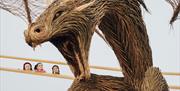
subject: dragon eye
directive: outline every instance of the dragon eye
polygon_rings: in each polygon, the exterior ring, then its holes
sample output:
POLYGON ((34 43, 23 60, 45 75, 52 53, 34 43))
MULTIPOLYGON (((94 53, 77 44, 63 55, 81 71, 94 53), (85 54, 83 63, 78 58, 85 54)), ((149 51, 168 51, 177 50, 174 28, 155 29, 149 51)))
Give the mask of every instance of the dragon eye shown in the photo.
POLYGON ((53 20, 57 19, 61 14, 62 16, 63 11, 58 11, 54 16, 53 20))

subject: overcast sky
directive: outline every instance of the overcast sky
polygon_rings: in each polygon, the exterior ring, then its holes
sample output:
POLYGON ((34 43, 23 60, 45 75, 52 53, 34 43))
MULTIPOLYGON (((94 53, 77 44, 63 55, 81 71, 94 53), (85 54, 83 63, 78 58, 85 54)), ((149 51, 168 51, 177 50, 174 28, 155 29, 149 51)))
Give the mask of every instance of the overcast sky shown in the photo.
MULTIPOLYGON (((149 9, 151 13, 143 12, 143 14, 147 28, 151 46, 153 54, 153 58, 154 66, 159 67, 162 71, 167 72, 180 72, 180 22, 179 20, 174 23, 173 28, 169 25, 169 21, 172 14, 172 10, 170 6, 163 0, 146 0, 146 4, 149 9)), ((27 24, 22 20, 18 17, 12 15, 0 9, 0 55, 6 55, 22 57, 34 58, 43 59, 64 61, 64 58, 62 56, 54 46, 48 42, 43 44, 42 47, 37 47, 35 51, 25 43, 23 32, 27 28, 27 24)), ((66 91, 73 81, 70 80, 47 77, 37 76, 10 72, 0 71, 0 91, 39 91, 66 91)), ((119 64, 114 54, 111 49, 106 45, 104 41, 95 34, 92 41, 90 51, 90 56, 89 60, 91 65, 105 66, 114 67, 119 67, 119 64)), ((8 59, 4 59, 0 58, 0 66, 5 67, 18 69, 22 69, 23 61, 17 61, 8 59)), ((180 77, 174 76, 165 76, 168 83, 172 85, 176 85, 180 86, 180 77)), ((105 71, 101 70, 97 70, 91 69, 91 72, 98 74, 110 75, 117 76, 121 76, 119 72, 105 71)), ((67 66, 61 66, 60 64, 61 73, 64 74, 72 75, 72 74, 67 66)), ((47 72, 51 72, 52 64, 44 64, 44 67, 47 72)), ((34 65, 33 66, 37 63, 34 62, 30 62, 34 65)), ((173 91, 178 91, 176 90, 170 90, 173 91)))

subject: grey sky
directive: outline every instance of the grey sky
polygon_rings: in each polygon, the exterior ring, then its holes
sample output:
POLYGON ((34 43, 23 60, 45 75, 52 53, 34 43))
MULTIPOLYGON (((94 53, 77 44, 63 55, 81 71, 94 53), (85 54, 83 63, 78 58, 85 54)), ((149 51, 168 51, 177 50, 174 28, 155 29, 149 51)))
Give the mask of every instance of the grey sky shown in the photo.
MULTIPOLYGON (((148 12, 143 12, 143 14, 147 28, 152 49, 154 66, 159 67, 163 71, 180 72, 180 22, 179 20, 175 22, 172 30, 169 24, 169 20, 172 14, 172 10, 170 6, 163 0, 146 0, 146 4, 150 10, 151 14, 146 13, 148 12)), ((54 46, 48 42, 43 44, 42 47, 38 47, 34 52, 25 42, 23 33, 27 26, 21 19, 10 14, 0 9, 0 55, 8 55, 21 57, 36 58, 42 59, 57 60, 64 61, 64 58, 62 56, 54 46)), ((66 91, 71 84, 72 81, 64 79, 46 77, 29 75, 0 71, 0 91, 39 91, 37 90, 44 91, 66 91)), ((92 41, 90 52, 90 56, 89 60, 91 65, 108 66, 115 67, 119 67, 119 64, 115 56, 110 48, 104 43, 102 39, 95 34, 92 41)), ((0 67, 7 67, 12 68, 21 69, 23 62, 19 61, 16 61, 8 59, 0 59, 0 67)), ((180 86, 180 77, 174 76, 165 76, 169 84, 176 85, 180 86)), ((116 76, 120 76, 120 73, 116 72, 97 70, 91 69, 91 72, 98 74, 111 75, 116 76)), ((67 66, 61 66, 60 64, 61 74, 67 74, 72 75, 72 74, 67 66)), ((44 64, 44 67, 47 72, 51 72, 52 65, 44 64)), ((32 62, 33 66, 37 63, 32 62)), ((176 90, 170 90, 173 91, 178 91, 176 90)))

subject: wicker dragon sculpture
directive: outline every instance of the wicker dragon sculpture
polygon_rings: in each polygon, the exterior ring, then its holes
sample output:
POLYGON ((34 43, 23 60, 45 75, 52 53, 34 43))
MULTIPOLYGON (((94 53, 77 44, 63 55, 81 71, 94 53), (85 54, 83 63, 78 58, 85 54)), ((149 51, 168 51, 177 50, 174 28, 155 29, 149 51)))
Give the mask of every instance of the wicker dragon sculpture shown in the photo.
MULTIPOLYGON (((30 46, 34 48, 38 45, 45 42, 50 41, 62 54, 65 58, 74 75, 76 79, 74 81, 72 85, 69 89, 69 91, 168 91, 168 87, 166 82, 158 68, 153 67, 152 58, 151 47, 150 49, 146 28, 144 22, 142 18, 140 6, 141 5, 148 11, 145 4, 144 4, 143 0, 55 0, 32 24, 29 17, 28 19, 30 23, 27 31, 25 31, 25 37, 26 41, 30 46), (122 68, 122 72, 125 77, 117 77, 107 76, 92 74, 90 72, 88 61, 89 49, 92 37, 94 32, 97 32, 112 48, 122 68), (96 26, 98 26, 102 33, 101 35, 96 29, 96 26)), ((177 13, 173 16, 177 17, 177 13)), ((176 18, 173 18, 172 23, 176 18)))
MULTIPOLYGON (((150 88, 151 85, 144 87, 145 83, 150 84, 155 84, 153 83, 147 83, 148 80, 152 80, 157 77, 152 78, 146 75, 146 71, 155 72, 156 68, 152 68, 152 58, 151 51, 145 25, 141 14, 140 3, 147 11, 147 9, 143 1, 131 0, 57 0, 48 7, 36 20, 36 21, 29 25, 28 29, 25 33, 26 42, 32 47, 35 47, 40 44, 44 42, 49 41, 60 51, 65 58, 75 77, 76 78, 74 84, 82 84, 77 86, 73 86, 68 90, 79 91, 84 91, 88 90, 95 91, 93 90, 108 91, 116 91, 118 88, 118 91, 126 87, 126 90, 130 89, 130 91, 143 91, 142 89, 150 88), (122 68, 123 73, 124 77, 121 83, 124 82, 122 86, 118 85, 114 87, 109 88, 109 86, 101 85, 99 88, 98 84, 107 84, 105 80, 103 83, 101 83, 104 79, 98 83, 98 76, 94 75, 91 76, 89 68, 88 60, 89 50, 90 45, 93 34, 96 30, 97 25, 102 32, 104 37, 112 48, 122 68), (97 79, 93 84, 93 76, 97 79), (83 90, 83 84, 86 85, 83 90), (90 85, 94 84, 95 87, 90 85), (148 77, 152 79, 148 79, 148 77)), ((161 87, 161 91, 169 90, 166 83, 161 74, 154 75, 160 78, 154 80, 159 80, 156 87, 161 87)), ((156 88, 153 86, 152 90, 156 88)), ((107 82, 112 83, 114 82, 107 82)))

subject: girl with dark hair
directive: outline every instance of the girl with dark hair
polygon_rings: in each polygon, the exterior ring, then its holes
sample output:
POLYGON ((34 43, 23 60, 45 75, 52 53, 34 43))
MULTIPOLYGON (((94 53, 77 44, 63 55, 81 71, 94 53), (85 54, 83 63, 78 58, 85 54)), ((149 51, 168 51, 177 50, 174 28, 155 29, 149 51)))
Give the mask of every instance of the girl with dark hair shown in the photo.
POLYGON ((46 72, 43 68, 43 64, 41 63, 37 63, 34 68, 35 72, 40 72, 45 73, 46 72))
POLYGON ((59 66, 58 65, 54 65, 52 68, 52 74, 60 74, 59 66))
POLYGON ((23 70, 30 71, 32 71, 32 67, 31 63, 27 62, 26 61, 23 65, 23 70))

